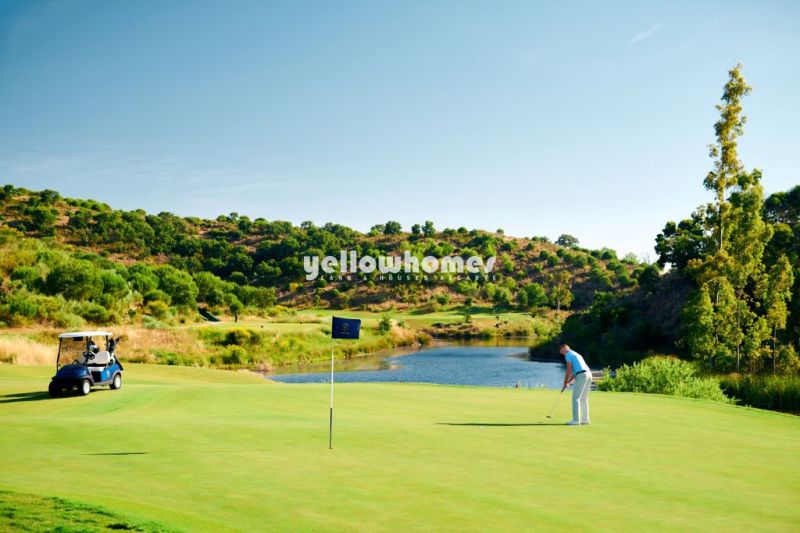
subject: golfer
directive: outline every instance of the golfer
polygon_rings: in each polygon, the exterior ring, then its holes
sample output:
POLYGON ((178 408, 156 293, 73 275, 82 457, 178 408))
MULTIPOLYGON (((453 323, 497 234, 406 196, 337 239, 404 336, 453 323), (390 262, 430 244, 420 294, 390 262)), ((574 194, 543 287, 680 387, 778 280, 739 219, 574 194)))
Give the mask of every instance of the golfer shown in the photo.
POLYGON ((587 425, 590 423, 588 397, 592 382, 591 371, 581 355, 573 350, 566 344, 561 344, 559 351, 561 355, 565 358, 566 368, 566 372, 564 378, 563 389, 565 389, 574 381, 572 400, 572 420, 566 423, 568 425, 587 425))

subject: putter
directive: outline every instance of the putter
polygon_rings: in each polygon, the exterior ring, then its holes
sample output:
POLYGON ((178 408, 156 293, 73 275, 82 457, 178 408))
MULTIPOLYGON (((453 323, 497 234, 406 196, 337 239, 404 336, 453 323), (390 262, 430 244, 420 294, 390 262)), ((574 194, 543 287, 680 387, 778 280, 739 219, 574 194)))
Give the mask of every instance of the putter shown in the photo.
POLYGON ((545 418, 550 419, 553 412, 560 399, 564 392, 565 388, 562 388, 560 392, 549 413, 545 418))

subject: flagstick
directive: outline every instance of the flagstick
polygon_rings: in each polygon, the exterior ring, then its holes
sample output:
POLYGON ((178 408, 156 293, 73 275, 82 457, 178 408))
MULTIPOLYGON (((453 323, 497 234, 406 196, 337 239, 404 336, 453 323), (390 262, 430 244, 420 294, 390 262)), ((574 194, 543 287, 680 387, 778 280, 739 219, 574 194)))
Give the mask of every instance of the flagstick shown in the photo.
POLYGON ((329 430, 329 449, 332 449, 332 438, 333 416, 334 383, 334 353, 335 339, 332 339, 331 354, 331 377, 330 381, 331 385, 330 398, 330 407, 329 430))

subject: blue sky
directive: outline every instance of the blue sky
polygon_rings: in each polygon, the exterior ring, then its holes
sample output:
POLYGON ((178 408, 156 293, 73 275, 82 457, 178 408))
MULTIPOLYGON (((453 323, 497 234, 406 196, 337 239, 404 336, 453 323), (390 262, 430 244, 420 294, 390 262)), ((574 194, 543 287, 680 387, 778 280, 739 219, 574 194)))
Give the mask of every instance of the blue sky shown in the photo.
POLYGON ((768 193, 798 185, 800 54, 800 4, 791 2, 495 2, 449 1, 345 2, 186 1, 144 2, 66 0, 47 2, 0 0, 0 182, 36 189, 54 188, 69 196, 97 198, 119 208, 210 217, 232 212, 270 219, 343 223, 361 230, 393 218, 408 226, 431 219, 439 227, 478 227, 521 236, 575 234, 588 247, 606 246, 655 258, 652 240, 667 220, 682 218, 711 196, 700 185, 711 164, 707 152, 727 69, 741 61, 754 92, 744 101, 748 122, 739 150, 746 166, 762 168, 768 193))

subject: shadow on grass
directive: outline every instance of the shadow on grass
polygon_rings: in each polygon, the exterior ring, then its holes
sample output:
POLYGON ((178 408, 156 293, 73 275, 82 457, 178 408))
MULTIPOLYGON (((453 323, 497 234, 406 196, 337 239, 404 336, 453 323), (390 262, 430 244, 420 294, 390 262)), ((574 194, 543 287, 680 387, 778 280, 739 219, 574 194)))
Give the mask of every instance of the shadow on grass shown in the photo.
POLYGON ((85 453, 80 455, 87 456, 122 456, 155 455, 165 456, 174 455, 182 455, 191 454, 195 455, 210 454, 235 454, 242 453, 263 452, 267 450, 185 450, 181 451, 168 451, 156 452, 134 451, 106 452, 85 453))
POLYGON ((99 453, 87 453, 81 455, 88 456, 121 456, 142 455, 146 455, 150 452, 101 452, 99 453))
MULTIPOLYGON (((62 398, 77 397, 81 396, 74 391, 67 391, 63 392, 56 397, 50 396, 49 392, 45 391, 35 391, 33 392, 26 392, 9 394, 0 396, 0 404, 11 403, 35 401, 52 400, 62 398)), ((104 387, 99 387, 91 389, 91 394, 110 391, 111 389, 104 387)))
POLYGON ((458 426, 502 427, 525 427, 548 426, 566 426, 562 423, 545 422, 525 423, 486 423, 475 422, 471 423, 437 423, 437 425, 458 426))
POLYGON ((22 402, 46 400, 54 399, 45 391, 38 391, 32 392, 17 393, 0 396, 0 404, 22 402))

